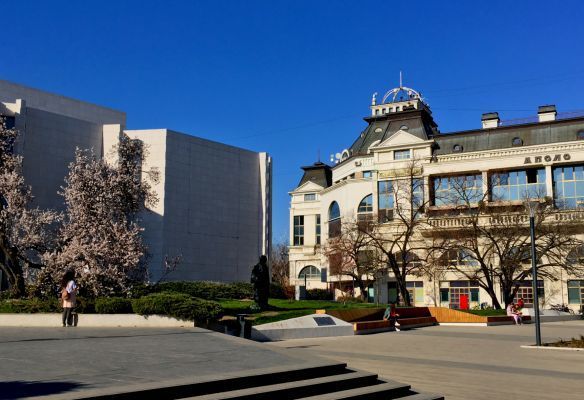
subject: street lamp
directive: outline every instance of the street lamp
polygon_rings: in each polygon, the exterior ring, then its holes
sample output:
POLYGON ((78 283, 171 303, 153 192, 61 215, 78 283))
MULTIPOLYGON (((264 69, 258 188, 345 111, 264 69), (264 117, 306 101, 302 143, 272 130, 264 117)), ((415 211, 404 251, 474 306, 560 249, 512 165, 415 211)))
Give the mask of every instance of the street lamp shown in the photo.
POLYGON ((539 201, 535 200, 528 200, 525 205, 529 212, 530 224, 531 252, 532 273, 533 281, 533 296, 535 319, 536 346, 541 346, 541 332, 540 325, 539 302, 538 296, 537 273, 536 248, 535 245, 535 213, 539 205, 539 201))

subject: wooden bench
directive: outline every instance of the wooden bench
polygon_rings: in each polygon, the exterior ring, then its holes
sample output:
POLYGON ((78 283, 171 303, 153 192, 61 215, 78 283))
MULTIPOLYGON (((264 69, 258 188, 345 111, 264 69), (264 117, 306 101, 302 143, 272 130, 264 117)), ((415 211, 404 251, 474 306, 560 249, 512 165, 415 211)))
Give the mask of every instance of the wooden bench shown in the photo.
POLYGON ((397 319, 398 327, 394 326, 390 321, 386 320, 363 321, 357 322, 353 322, 354 332, 356 335, 367 334, 397 330, 403 330, 436 325, 436 319, 431 316, 422 316, 424 317, 399 318, 397 319))

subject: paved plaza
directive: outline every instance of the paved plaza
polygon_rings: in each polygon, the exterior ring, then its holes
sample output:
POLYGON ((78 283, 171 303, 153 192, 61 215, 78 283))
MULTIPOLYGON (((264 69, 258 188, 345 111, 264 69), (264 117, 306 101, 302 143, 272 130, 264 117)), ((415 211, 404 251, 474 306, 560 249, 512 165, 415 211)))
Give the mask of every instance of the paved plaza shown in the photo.
MULTIPOLYGON (((246 370, 297 365, 305 361, 323 359, 345 362, 351 367, 379 374, 383 377, 410 384, 418 391, 444 393, 447 399, 582 399, 584 391, 584 352, 525 349, 519 346, 533 343, 534 325, 519 326, 471 327, 439 326, 399 332, 391 332, 362 336, 294 340, 262 344, 195 328, 156 329, 116 328, 103 329, 89 328, 0 328, 0 398, 9 399, 42 394, 61 394, 83 389, 95 389, 165 381, 246 370)), ((543 324, 542 333, 546 341, 584 335, 584 320, 543 324)))
MULTIPOLYGON (((348 337, 307 339, 270 343, 271 348, 284 348, 304 353, 308 357, 320 356, 333 360, 347 361, 349 366, 375 373, 392 379, 410 384, 417 391, 443 393, 447 400, 494 399, 545 399, 580 400, 584 398, 584 351, 524 349, 519 346, 534 343, 534 324, 519 326, 510 325, 486 327, 437 326, 407 331, 348 337)), ((544 341, 553 341, 559 338, 569 339, 584 334, 584 320, 542 324, 542 334, 544 341)))

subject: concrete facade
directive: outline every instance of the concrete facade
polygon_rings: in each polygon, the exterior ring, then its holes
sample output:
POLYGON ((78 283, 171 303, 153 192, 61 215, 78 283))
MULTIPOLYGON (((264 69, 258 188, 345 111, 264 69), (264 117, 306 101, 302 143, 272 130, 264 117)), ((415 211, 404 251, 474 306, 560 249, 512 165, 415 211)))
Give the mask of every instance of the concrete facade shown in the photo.
MULTIPOLYGON (((338 206, 340 221, 357 220, 361 217, 382 218, 380 184, 389 183, 396 186, 400 180, 408 179, 406 172, 415 159, 416 171, 410 176, 423 182, 423 197, 426 203, 424 216, 432 219, 433 226, 455 229, 464 227, 463 216, 457 214, 456 207, 441 205, 435 192, 436 179, 468 175, 482 178, 481 193, 489 194, 488 203, 494 207, 498 205, 521 206, 524 202, 520 199, 505 201, 491 197, 491 181, 494 174, 532 170, 541 170, 543 194, 557 203, 562 194, 557 191, 555 177, 561 167, 584 169, 584 116, 571 115, 567 118, 556 118, 555 106, 541 106, 539 118, 515 125, 501 124, 497 113, 487 114, 488 122, 483 129, 445 134, 440 133, 432 118, 430 108, 413 91, 406 94, 406 100, 371 105, 371 116, 364 119, 369 123, 352 146, 333 155, 334 164, 330 166, 320 163, 302 168, 306 171, 298 186, 290 192, 290 279, 297 287, 333 289, 336 296, 354 292, 352 280, 349 276, 331 276, 327 258, 322 250, 329 239, 329 232, 334 221, 330 213, 335 202, 338 206), (333 174, 329 184, 315 170, 333 174), (369 198, 369 208, 359 210, 359 206, 366 203, 369 198)), ((407 277, 414 305, 456 307, 452 294, 464 293, 471 298, 468 306, 477 307, 482 303, 491 303, 490 296, 481 288, 452 289, 466 279, 459 274, 445 270, 434 276, 407 277)), ((559 269, 553 279, 543 279, 545 304, 567 304, 577 312, 584 302, 584 276, 568 276, 559 269), (580 290, 580 302, 575 302, 576 290, 580 290), (576 282, 580 282, 580 289, 575 289, 576 282), (572 296, 568 298, 569 284, 572 296)), ((391 273, 368 277, 372 283, 368 290, 372 300, 382 302, 391 302, 395 279, 391 273)), ((581 218, 582 202, 576 193, 569 201, 578 200, 577 207, 559 207, 554 217, 559 223, 581 218)), ((414 238, 420 249, 424 247, 424 237, 429 236, 432 229, 428 227, 414 238)), ((389 217, 383 224, 385 230, 399 229, 399 220, 389 217)), ((520 294, 528 295, 533 292, 528 286, 520 294)), ((579 181, 575 184, 577 192, 581 190, 579 181)))
POLYGON ((58 193, 68 172, 68 165, 74 158, 75 148, 92 149, 98 157, 112 157, 112 152, 122 132, 132 138, 143 142, 146 152, 143 171, 155 168, 160 174, 160 179, 153 187, 159 202, 141 215, 145 242, 150 252, 149 271, 151 280, 157 281, 163 272, 165 257, 181 256, 180 266, 166 279, 177 280, 246 281, 260 254, 269 254, 271 223, 271 157, 266 153, 259 153, 165 129, 147 130, 127 130, 125 113, 29 88, 0 80, 0 115, 12 118, 14 125, 20 132, 17 150, 23 157, 24 177, 32 188, 35 204, 42 208, 63 209, 62 197, 58 193))

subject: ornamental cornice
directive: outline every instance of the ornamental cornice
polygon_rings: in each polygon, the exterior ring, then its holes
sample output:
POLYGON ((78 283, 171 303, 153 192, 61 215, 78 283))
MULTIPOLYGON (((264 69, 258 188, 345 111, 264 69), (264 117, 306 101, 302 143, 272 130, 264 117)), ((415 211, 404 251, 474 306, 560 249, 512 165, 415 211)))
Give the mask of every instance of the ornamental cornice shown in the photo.
POLYGON ((555 152, 561 151, 584 150, 584 142, 563 142, 563 143, 539 145, 528 146, 517 148, 510 148, 499 150, 490 150, 477 152, 454 154, 438 156, 436 158, 437 162, 442 162, 463 161, 477 159, 489 159, 513 156, 532 155, 536 153, 555 152))

